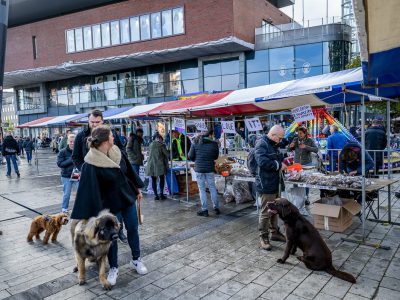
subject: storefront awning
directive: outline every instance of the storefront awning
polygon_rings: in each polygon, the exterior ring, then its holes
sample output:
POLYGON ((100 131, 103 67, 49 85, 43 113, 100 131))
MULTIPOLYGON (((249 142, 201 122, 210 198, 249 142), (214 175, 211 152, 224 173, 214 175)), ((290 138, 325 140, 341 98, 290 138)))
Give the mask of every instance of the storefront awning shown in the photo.
POLYGON ((19 128, 25 128, 34 127, 35 125, 39 125, 46 122, 51 120, 55 118, 56 117, 45 117, 38 119, 22 124, 16 127, 19 128))
POLYGON ((31 125, 28 127, 42 127, 59 126, 66 125, 73 122, 77 121, 87 116, 86 112, 82 114, 75 114, 60 116, 55 117, 45 122, 37 124, 31 125))
POLYGON ((353 0, 354 10, 357 26, 360 47, 364 78, 364 84, 369 85, 379 84, 380 85, 400 85, 400 23, 398 19, 398 15, 400 11, 400 0, 353 0))
POLYGON ((105 120, 118 119, 123 119, 128 118, 132 116, 145 115, 150 111, 163 104, 164 103, 159 103, 155 104, 151 104, 139 105, 128 109, 122 112, 109 116, 104 117, 105 120))

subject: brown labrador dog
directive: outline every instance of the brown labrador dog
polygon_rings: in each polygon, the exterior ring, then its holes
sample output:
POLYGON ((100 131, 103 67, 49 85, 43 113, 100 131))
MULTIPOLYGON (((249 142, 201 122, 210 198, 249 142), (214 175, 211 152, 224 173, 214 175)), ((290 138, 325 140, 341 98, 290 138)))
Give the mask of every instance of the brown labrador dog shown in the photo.
POLYGON ((286 230, 286 240, 287 238, 286 248, 283 257, 278 259, 278 263, 285 263, 290 254, 294 255, 298 246, 303 252, 303 256, 296 257, 305 264, 307 268, 317 271, 324 271, 336 277, 352 283, 356 283, 356 279, 351 274, 337 270, 332 266, 332 255, 330 250, 315 227, 299 213, 298 209, 286 199, 282 198, 278 198, 273 202, 268 203, 269 213, 272 214, 279 214, 279 216, 284 222, 286 230))

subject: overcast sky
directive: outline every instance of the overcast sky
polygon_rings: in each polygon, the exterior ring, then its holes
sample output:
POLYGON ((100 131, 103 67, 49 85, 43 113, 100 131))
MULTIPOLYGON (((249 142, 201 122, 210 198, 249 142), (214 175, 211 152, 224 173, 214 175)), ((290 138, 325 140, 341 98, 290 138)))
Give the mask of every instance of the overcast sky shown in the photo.
MULTIPOLYGON (((341 6, 342 0, 295 0, 294 11, 294 17, 295 21, 301 23, 302 19, 303 9, 303 2, 304 4, 304 20, 313 20, 317 19, 326 18, 327 13, 327 2, 328 4, 328 16, 331 20, 332 17, 341 17, 341 6)), ((292 10, 292 5, 281 9, 287 15, 292 17, 293 13, 292 10)))

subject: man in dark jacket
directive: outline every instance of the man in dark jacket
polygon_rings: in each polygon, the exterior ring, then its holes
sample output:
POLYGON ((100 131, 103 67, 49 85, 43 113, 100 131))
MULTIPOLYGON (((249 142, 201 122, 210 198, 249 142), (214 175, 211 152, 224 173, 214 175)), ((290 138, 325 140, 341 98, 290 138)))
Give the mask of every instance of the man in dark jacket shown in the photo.
POLYGON ((57 160, 57 164, 60 169, 61 167, 61 181, 63 185, 63 191, 62 212, 67 214, 72 187, 75 184, 75 191, 79 190, 78 189, 79 183, 78 179, 72 179, 71 176, 73 172, 74 167, 72 159, 72 152, 74 147, 75 135, 71 133, 67 138, 67 147, 61 150, 58 155, 57 160))
POLYGON ((186 160, 185 153, 190 153, 189 152, 191 147, 191 143, 190 138, 182 134, 176 130, 172 130, 172 150, 173 160, 178 161, 186 160), (187 152, 185 150, 185 138, 186 140, 187 148, 187 152))
POLYGON ((269 239, 269 231, 271 231, 271 240, 285 242, 286 240, 284 236, 280 233, 278 225, 278 218, 276 214, 269 216, 267 203, 275 200, 278 196, 281 179, 281 171, 286 170, 287 166, 281 162, 283 158, 278 149, 280 143, 284 137, 284 129, 278 125, 274 125, 269 131, 267 135, 262 137, 257 143, 255 149, 255 157, 258 167, 258 173, 256 176, 256 187, 260 197, 261 205, 259 216, 259 220, 260 242, 261 248, 268 251, 272 249, 269 239))
POLYGON ((137 174, 139 174, 140 166, 144 165, 143 164, 144 156, 142 152, 143 138, 143 129, 139 128, 137 128, 135 132, 136 133, 131 133, 126 148, 127 155, 129 160, 137 174))
POLYGON ((208 210, 206 188, 206 182, 208 183, 208 187, 210 191, 212 203, 216 214, 219 215, 220 213, 216 187, 214 174, 215 170, 215 160, 218 159, 219 153, 218 143, 214 139, 214 130, 210 128, 207 133, 199 139, 198 143, 192 145, 188 155, 189 159, 195 162, 195 169, 202 208, 201 210, 197 212, 197 215, 202 216, 208 216, 208 210))
POLYGON ((28 164, 31 165, 32 155, 32 151, 34 151, 34 144, 30 138, 28 137, 27 137, 23 145, 23 146, 25 150, 28 164))
POLYGON ((371 127, 368 128, 365 133, 365 146, 366 150, 376 150, 368 152, 375 162, 375 174, 379 173, 380 168, 382 168, 383 162, 383 151, 387 146, 387 137, 384 128, 378 120, 374 120, 371 127))
MULTIPOLYGON (((84 162, 84 158, 88 152, 89 148, 87 142, 88 137, 90 137, 93 129, 103 124, 104 121, 102 112, 99 110, 93 110, 88 116, 88 128, 78 133, 75 139, 73 151, 72 155, 72 159, 75 167, 80 171, 84 162)), ((120 140, 116 135, 115 131, 113 129, 112 131, 114 138, 114 143, 121 151, 122 155, 126 155, 125 150, 120 140)), ((121 224, 119 235, 119 239, 124 243, 127 243, 127 238, 123 231, 123 226, 121 214, 117 216, 121 224)))
POLYGON ((6 176, 11 179, 11 161, 13 164, 15 173, 16 173, 19 179, 20 175, 18 168, 17 159, 17 155, 21 154, 20 153, 20 150, 17 142, 13 137, 11 132, 8 132, 6 137, 4 139, 2 147, 2 155, 6 158, 7 168, 7 172, 6 176))

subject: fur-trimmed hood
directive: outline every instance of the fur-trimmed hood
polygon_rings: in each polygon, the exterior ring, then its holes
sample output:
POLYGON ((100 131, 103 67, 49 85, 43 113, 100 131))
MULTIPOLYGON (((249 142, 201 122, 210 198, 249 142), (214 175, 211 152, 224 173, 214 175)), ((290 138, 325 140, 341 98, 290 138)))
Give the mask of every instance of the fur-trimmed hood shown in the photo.
POLYGON ((89 152, 86 155, 84 159, 85 162, 94 166, 104 168, 120 168, 121 156, 121 152, 118 147, 115 145, 109 150, 108 155, 106 155, 100 151, 95 148, 90 148, 89 152))

